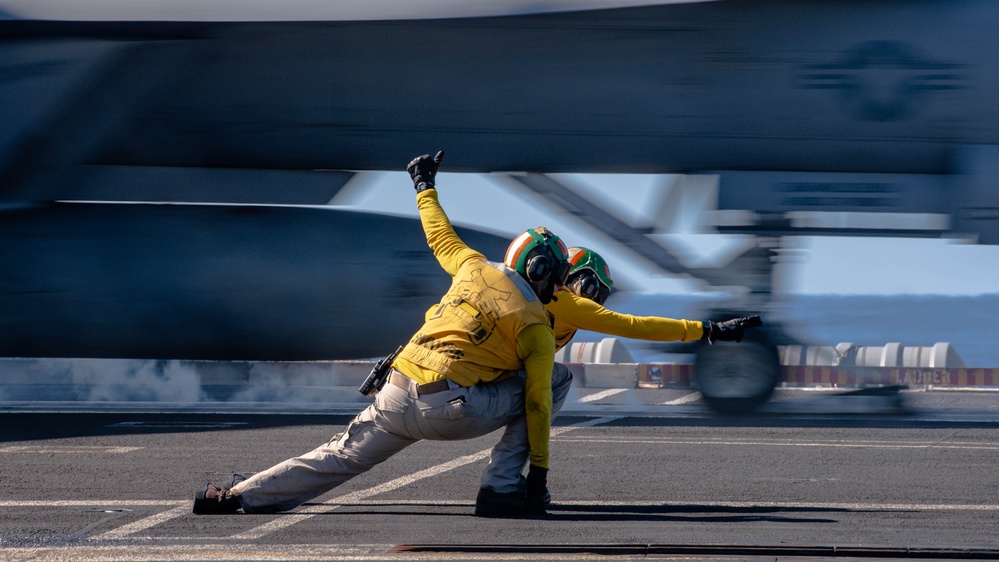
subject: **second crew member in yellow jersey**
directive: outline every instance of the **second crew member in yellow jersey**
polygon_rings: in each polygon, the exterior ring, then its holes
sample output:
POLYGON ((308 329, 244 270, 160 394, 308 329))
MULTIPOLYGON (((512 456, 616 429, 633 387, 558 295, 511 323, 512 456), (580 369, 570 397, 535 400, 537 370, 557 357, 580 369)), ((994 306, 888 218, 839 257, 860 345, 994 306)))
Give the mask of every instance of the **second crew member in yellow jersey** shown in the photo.
POLYGON ((723 322, 706 322, 651 316, 635 316, 612 311, 602 306, 611 293, 613 283, 607 263, 598 253, 583 247, 568 248, 570 270, 565 286, 556 293, 556 298, 546 305, 546 309, 553 315, 557 349, 564 348, 579 329, 628 338, 655 341, 673 341, 690 342, 703 339, 710 341, 742 341, 745 328, 762 326, 759 316, 727 320, 723 322))
POLYGON ((568 250, 571 269, 564 287, 545 308, 553 315, 557 349, 564 348, 579 329, 627 338, 654 341, 673 341, 690 342, 703 339, 710 341, 741 341, 745 328, 762 326, 759 317, 733 319, 722 322, 698 321, 652 316, 636 316, 620 313, 607 309, 603 305, 611 293, 613 283, 607 263, 598 253, 583 247, 573 247, 568 250))
POLYGON ((444 152, 439 152, 432 159, 429 154, 414 158, 407 167, 417 192, 417 202, 427 242, 443 269, 452 277, 451 287, 438 303, 428 310, 423 327, 413 336, 395 360, 383 387, 375 395, 374 402, 352 420, 345 430, 307 454, 287 460, 245 479, 237 474, 227 489, 209 483, 195 493, 194 513, 266 513, 293 509, 379 464, 406 447, 422 439, 451 440, 475 438, 508 426, 493 455, 502 457, 512 438, 525 455, 514 469, 518 477, 525 461, 530 460, 525 493, 484 478, 476 502, 476 514, 491 516, 525 516, 545 514, 551 416, 568 394, 572 376, 566 367, 554 363, 555 343, 550 318, 544 307, 568 273, 566 248, 559 238, 542 226, 522 233, 511 244, 504 263, 493 263, 459 239, 438 201, 434 180, 444 152))
MULTIPOLYGON (((576 331, 581 329, 621 337, 654 341, 672 341, 691 342, 704 339, 710 341, 741 341, 745 328, 763 325, 758 316, 728 320, 723 322, 697 321, 651 316, 634 316, 613 311, 602 306, 610 295, 614 283, 607 263, 598 253, 583 247, 572 247, 568 249, 570 269, 565 285, 556 292, 553 299, 544 306, 552 316, 557 350, 569 344, 576 331)), ((521 472, 526 461, 526 448, 507 447, 498 452, 495 448, 482 481, 507 482, 519 481, 524 486, 521 472)), ((546 502, 551 496, 545 491, 546 502)))
POLYGON ((586 330, 628 338, 659 341, 678 341, 687 342, 699 340, 703 337, 703 323, 698 321, 651 316, 635 316, 616 312, 605 308, 603 304, 611 293, 613 282, 608 265, 599 254, 583 247, 569 248, 570 273, 565 287, 557 293, 557 300, 546 305, 546 309, 553 315, 557 350, 568 344, 578 329, 586 330))

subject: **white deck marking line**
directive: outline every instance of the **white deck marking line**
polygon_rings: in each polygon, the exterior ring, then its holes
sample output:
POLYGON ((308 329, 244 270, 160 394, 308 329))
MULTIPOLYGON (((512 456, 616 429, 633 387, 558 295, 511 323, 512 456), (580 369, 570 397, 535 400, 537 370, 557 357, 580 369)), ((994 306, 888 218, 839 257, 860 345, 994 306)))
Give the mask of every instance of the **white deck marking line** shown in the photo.
POLYGON ((624 388, 614 388, 605 390, 580 398, 578 402, 585 403, 593 402, 595 401, 622 393, 628 390, 624 388))
POLYGON ((945 443, 913 442, 908 443, 887 441, 881 442, 808 442, 776 441, 724 440, 705 440, 658 438, 615 438, 611 439, 599 437, 569 437, 565 441, 600 443, 630 443, 684 445, 734 445, 757 446, 812 447, 846 448, 909 449, 951 449, 974 450, 999 450, 999 444, 958 443, 950 444, 945 443))
POLYGON ((88 454, 127 453, 143 449, 143 447, 113 446, 57 446, 47 445, 45 446, 14 446, 0 447, 0 454, 16 454, 20 453, 31 454, 88 454))
POLYGON ((191 501, 165 500, 53 500, 49 501, 43 500, 0 500, 0 507, 102 507, 106 508, 129 507, 157 507, 162 506, 166 507, 184 505, 191 505, 191 501))
POLYGON ((661 403, 661 405, 679 405, 697 401, 701 398, 700 392, 696 391, 685 395, 679 398, 661 403))
POLYGON ((97 540, 114 539, 119 539, 138 532, 148 529, 161 523, 191 512, 192 506, 185 504, 151 516, 140 519, 136 521, 98 535, 90 538, 97 540))
MULTIPOLYGON (((213 541, 209 544, 146 545, 95 545, 75 543, 58 547, 0 547, 0 556, 4 560, 113 562, 118 561, 224 561, 240 562, 251 561, 293 561, 312 562, 318 560, 357 561, 362 562, 376 560, 434 561, 442 559, 441 553, 407 553, 399 558, 385 556, 396 544, 333 544, 329 545, 313 544, 262 545, 258 544, 226 544, 224 548, 213 541)), ((552 559, 567 560, 579 560, 575 555, 571 558, 557 556, 552 559)), ((520 560, 523 556, 502 558, 490 557, 491 559, 520 560)), ((204 544, 204 536, 199 541, 204 544)))
MULTIPOLYGON (((229 537, 238 540, 255 540, 304 520, 314 517, 316 513, 323 513, 336 508, 344 502, 355 502, 408 485, 416 481, 446 472, 486 458, 490 455, 490 448, 384 483, 374 487, 346 494, 319 504, 302 508, 293 513, 283 515, 267 523, 229 537)), ((618 417, 603 417, 568 426, 552 428, 551 435, 556 436, 578 428, 596 425, 618 419, 618 417)))

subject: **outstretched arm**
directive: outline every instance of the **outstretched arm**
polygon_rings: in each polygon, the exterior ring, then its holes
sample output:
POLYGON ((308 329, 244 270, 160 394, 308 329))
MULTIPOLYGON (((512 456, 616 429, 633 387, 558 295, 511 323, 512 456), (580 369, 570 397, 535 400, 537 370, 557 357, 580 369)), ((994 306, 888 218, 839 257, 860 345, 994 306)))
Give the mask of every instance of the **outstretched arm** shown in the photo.
POLYGON ((453 277, 464 262, 471 258, 486 259, 482 254, 470 248, 459 238, 439 203, 436 187, 436 174, 443 157, 443 151, 439 151, 432 159, 428 153, 414 158, 407 167, 417 192, 417 203, 422 223, 429 245, 442 267, 453 277))
POLYGON ((545 306, 555 316, 556 324, 564 324, 576 329, 581 329, 621 337, 654 341, 676 341, 689 342, 701 339, 704 333, 704 325, 699 321, 652 316, 635 316, 612 311, 591 300, 563 291, 558 294, 558 300, 545 306))
POLYGON ((428 244, 444 270, 453 277, 464 262, 472 258, 485 259, 484 255, 467 246, 457 235, 439 203, 436 189, 429 189, 417 194, 417 201, 422 224, 427 238, 428 244))

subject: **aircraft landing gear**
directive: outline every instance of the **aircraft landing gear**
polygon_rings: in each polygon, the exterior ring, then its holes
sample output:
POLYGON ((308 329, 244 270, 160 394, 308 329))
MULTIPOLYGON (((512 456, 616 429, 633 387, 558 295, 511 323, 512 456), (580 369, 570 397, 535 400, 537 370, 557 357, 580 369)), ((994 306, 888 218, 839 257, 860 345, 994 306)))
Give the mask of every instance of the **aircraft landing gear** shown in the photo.
POLYGON ((780 363, 777 349, 764 334, 757 332, 747 332, 746 338, 740 343, 717 342, 713 345, 703 345, 696 355, 694 367, 694 376, 704 400, 713 410, 724 415, 739 415, 751 413, 770 398, 780 378, 780 363))

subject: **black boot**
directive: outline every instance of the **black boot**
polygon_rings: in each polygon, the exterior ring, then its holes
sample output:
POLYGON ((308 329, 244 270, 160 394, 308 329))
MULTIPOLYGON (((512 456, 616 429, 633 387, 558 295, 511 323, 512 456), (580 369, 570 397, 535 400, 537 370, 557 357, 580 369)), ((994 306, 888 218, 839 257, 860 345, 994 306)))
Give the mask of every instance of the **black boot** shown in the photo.
MULTIPOLYGON (((517 489, 519 493, 520 492, 526 494, 526 477, 523 475, 521 475, 517 489)), ((550 492, 546 486, 544 497, 544 502, 545 506, 549 506, 552 502, 552 497, 550 492)))
POLYGON ((499 493, 489 488, 480 488, 477 495, 475 509, 475 516, 490 517, 512 518, 537 516, 547 514, 543 508, 539 510, 531 506, 522 492, 499 493))
MULTIPOLYGON (((230 493, 229 488, 221 488, 209 482, 201 489, 196 492, 193 507, 193 513, 198 514, 232 514, 237 512, 241 507, 238 498, 230 493)), ((230 484, 230 488, 245 479, 242 475, 235 474, 230 484)))

